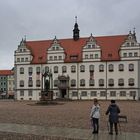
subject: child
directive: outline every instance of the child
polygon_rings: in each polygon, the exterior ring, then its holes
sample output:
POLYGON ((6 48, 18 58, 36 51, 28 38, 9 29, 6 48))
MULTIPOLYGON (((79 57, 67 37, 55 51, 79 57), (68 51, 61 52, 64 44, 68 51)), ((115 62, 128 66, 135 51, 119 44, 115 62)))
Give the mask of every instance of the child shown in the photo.
POLYGON ((98 101, 95 97, 94 102, 94 103, 91 110, 90 117, 92 122, 93 128, 93 132, 91 133, 96 134, 99 132, 99 125, 100 111, 100 104, 99 106, 98 101))

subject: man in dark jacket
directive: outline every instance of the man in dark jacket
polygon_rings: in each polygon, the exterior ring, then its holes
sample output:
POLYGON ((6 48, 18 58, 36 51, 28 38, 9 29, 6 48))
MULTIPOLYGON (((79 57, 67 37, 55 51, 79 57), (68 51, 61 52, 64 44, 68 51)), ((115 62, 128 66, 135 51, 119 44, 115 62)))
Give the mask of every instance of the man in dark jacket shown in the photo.
POLYGON ((120 109, 119 108, 117 104, 116 106, 115 100, 111 100, 111 103, 108 108, 106 112, 106 115, 110 114, 109 115, 109 120, 110 126, 110 130, 109 134, 111 134, 112 136, 113 132, 113 123, 115 127, 116 136, 118 133, 118 125, 117 127, 118 119, 118 114, 120 113, 120 109))

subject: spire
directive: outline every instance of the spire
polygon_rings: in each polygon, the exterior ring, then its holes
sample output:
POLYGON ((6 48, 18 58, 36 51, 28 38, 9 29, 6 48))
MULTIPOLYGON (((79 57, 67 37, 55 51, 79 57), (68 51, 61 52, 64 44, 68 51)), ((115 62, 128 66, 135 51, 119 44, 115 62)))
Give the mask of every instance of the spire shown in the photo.
POLYGON ((77 16, 75 16, 75 23, 73 31, 73 38, 76 42, 79 38, 79 33, 80 29, 79 31, 77 21, 77 16))

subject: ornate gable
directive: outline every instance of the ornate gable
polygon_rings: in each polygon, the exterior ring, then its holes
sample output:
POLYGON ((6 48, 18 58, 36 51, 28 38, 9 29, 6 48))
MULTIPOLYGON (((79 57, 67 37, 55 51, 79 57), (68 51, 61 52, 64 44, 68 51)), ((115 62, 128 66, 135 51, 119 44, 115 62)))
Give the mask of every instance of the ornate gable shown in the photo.
POLYGON ((134 30, 132 34, 130 30, 129 33, 127 36, 127 38, 122 46, 123 47, 136 47, 140 45, 137 43, 136 34, 134 30))
POLYGON ((61 47, 59 42, 57 38, 56 39, 56 35, 54 39, 52 42, 51 47, 47 50, 50 51, 56 51, 63 50, 63 48, 61 47))
POLYGON ((86 47, 85 45, 84 49, 91 49, 100 48, 97 44, 97 43, 96 39, 92 36, 92 33, 91 36, 90 36, 88 41, 87 42, 86 47))

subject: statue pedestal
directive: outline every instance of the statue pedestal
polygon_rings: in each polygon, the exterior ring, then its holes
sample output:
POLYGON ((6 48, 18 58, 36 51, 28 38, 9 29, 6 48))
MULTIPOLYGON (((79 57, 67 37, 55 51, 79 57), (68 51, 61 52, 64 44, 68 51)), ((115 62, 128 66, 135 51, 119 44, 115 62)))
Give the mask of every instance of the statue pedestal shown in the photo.
POLYGON ((41 91, 41 97, 40 101, 52 101, 53 99, 53 91, 49 90, 51 91, 41 91))

